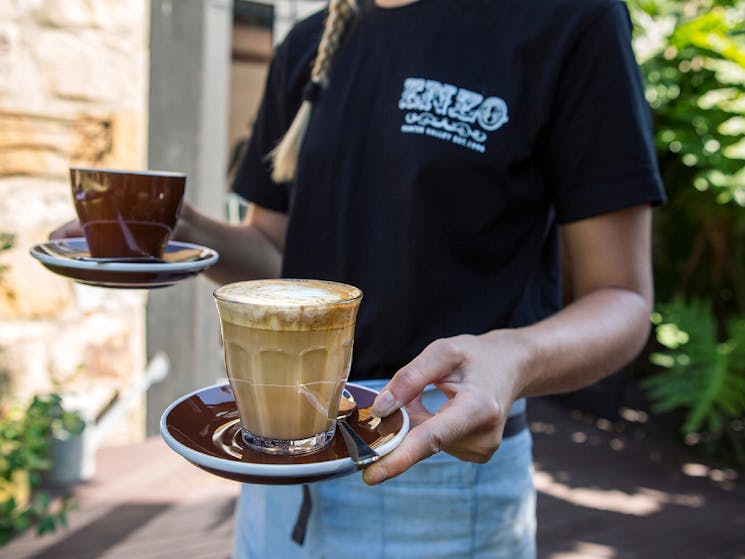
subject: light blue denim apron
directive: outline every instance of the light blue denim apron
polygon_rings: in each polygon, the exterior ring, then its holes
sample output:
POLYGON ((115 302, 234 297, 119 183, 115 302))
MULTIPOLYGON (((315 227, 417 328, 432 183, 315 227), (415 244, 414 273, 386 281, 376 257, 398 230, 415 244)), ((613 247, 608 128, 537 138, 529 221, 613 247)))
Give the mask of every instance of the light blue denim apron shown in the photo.
MULTIPOLYGON (((269 486, 243 484, 238 501, 234 526, 235 542, 234 559, 311 559, 361 557, 368 559, 457 559, 461 558, 534 559, 536 555, 535 540, 535 491, 532 475, 532 440, 528 428, 505 440, 489 463, 481 465, 461 461, 445 453, 439 453, 419 463, 404 474, 375 487, 364 485, 361 474, 310 484, 311 510, 303 546, 298 545, 291 537, 303 496, 302 486, 269 486)), ((445 400, 445 396, 432 386, 423 394, 423 403, 433 413, 445 400)), ((387 381, 381 380, 358 383, 380 391, 387 381)), ((525 411, 525 400, 519 400, 512 407, 511 416, 525 411)))

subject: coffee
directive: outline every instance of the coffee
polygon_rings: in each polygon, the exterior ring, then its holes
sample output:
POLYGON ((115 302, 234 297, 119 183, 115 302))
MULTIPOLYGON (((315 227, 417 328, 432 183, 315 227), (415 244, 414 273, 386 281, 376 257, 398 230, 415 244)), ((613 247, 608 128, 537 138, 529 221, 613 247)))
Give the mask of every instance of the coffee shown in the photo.
POLYGON ((350 370, 356 314, 362 294, 360 290, 349 285, 315 280, 260 280, 225 285, 214 292, 220 316, 228 375, 236 399, 246 442, 264 451, 280 453, 302 453, 317 450, 333 437, 339 400, 350 370))

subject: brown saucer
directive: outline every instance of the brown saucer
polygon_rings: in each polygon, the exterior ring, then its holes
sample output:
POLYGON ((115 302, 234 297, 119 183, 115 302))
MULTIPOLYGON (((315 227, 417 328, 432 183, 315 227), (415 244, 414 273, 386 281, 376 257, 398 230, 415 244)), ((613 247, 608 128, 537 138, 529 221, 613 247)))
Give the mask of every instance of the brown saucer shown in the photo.
MULTIPOLYGON (((280 456, 263 453, 248 448, 239 436, 238 413, 232 391, 228 383, 204 388, 181 398, 168 407, 161 417, 161 435, 172 449, 197 466, 213 474, 240 482, 264 484, 296 484, 307 483, 354 473, 358 469, 350 457, 341 435, 337 433, 329 444, 315 453, 296 456, 280 456)), ((381 455, 387 454, 399 444, 409 427, 409 417, 403 409, 384 419, 372 430, 360 421, 356 411, 347 420, 354 430, 381 455)), ((371 405, 377 393, 373 390, 359 385, 346 384, 361 409, 371 405)))
POLYGON ((136 262, 124 259, 120 262, 104 260, 98 261, 91 257, 85 238, 70 238, 61 240, 54 240, 34 246, 30 250, 30 254, 49 270, 57 274, 73 279, 77 282, 100 287, 146 289, 168 286, 201 273, 217 262, 219 257, 216 251, 206 247, 183 242, 169 241, 164 254, 162 262, 136 262))

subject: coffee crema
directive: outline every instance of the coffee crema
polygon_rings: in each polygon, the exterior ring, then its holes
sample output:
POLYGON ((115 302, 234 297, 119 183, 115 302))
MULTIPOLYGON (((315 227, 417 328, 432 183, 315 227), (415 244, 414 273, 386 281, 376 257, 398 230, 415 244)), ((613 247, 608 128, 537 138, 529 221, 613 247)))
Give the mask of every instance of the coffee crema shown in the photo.
POLYGON ((298 280, 279 279, 241 282, 217 288, 214 294, 220 317, 228 375, 237 403, 245 438, 253 447, 270 452, 300 453, 317 450, 333 437, 339 400, 350 370, 356 315, 362 295, 358 288, 344 284, 315 280, 298 280))
POLYGON ((302 279, 275 279, 238 282, 222 286, 214 291, 214 297, 219 303, 221 316, 234 323, 255 328, 278 330, 314 330, 326 328, 337 328, 354 322, 362 293, 360 289, 350 285, 322 280, 302 279))

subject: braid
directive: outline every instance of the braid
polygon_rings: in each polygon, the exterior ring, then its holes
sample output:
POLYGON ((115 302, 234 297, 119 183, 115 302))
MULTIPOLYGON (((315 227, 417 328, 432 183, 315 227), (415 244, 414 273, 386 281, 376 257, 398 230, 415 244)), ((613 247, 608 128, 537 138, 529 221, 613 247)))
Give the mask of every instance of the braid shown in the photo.
POLYGON ((311 73, 311 80, 303 92, 303 101, 290 127, 280 142, 269 155, 273 163, 272 178, 277 183, 291 181, 295 175, 300 148, 311 116, 313 104, 321 90, 327 86, 329 70, 333 56, 339 46, 341 38, 348 22, 352 19, 356 9, 355 0, 330 0, 326 22, 311 73))
POLYGON ((324 31, 319 45, 317 54, 311 74, 311 81, 322 84, 322 88, 326 86, 330 64, 333 56, 337 49, 346 24, 351 18, 356 7, 353 0, 330 0, 329 9, 329 13, 326 21, 324 31))

